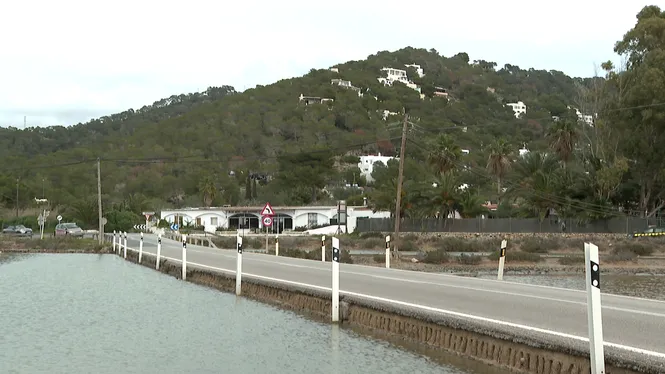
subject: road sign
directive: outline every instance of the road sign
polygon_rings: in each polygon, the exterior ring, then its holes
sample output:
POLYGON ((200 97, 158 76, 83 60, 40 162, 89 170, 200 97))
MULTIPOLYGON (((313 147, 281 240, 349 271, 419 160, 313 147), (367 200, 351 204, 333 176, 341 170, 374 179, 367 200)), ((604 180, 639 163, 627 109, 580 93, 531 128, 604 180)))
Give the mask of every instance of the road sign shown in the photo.
POLYGON ((262 219, 263 224, 265 227, 269 227, 271 226, 273 222, 271 217, 269 216, 263 216, 262 219))
POLYGON ((107 218, 103 217, 102 220, 102 225, 106 225, 108 222, 107 218))
POLYGON ((45 220, 43 216, 41 215, 39 215, 38 219, 38 223, 40 226, 44 224, 45 220))
POLYGON ((179 229, 179 225, 174 223, 174 224, 171 225, 171 230, 176 231, 179 229))
POLYGON ((139 230, 144 230, 146 229, 146 225, 140 225, 136 224, 138 225, 134 225, 134 229, 139 230))
POLYGON ((148 221, 149 221, 151 216, 152 216, 156 213, 154 212, 142 212, 142 213, 145 217, 147 222, 148 221))
POLYGON ((60 215, 59 214, 56 218, 59 222, 62 221, 63 217, 60 215))
POLYGON ((268 202, 267 202, 262 210, 260 214, 263 216, 274 216, 275 214, 273 209, 270 203, 268 202))

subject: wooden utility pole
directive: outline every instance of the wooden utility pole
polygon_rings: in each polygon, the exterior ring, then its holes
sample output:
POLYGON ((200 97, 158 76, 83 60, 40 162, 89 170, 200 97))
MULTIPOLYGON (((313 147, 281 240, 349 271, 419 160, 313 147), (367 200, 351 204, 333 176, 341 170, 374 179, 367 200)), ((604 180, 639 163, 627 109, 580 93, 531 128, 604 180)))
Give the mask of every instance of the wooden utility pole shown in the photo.
POLYGON ((103 234, 104 236, 103 225, 102 201, 101 190, 101 162, 99 157, 97 160, 97 178, 98 200, 98 212, 99 228, 98 226, 99 231, 98 240, 99 244, 103 244, 103 234))
POLYGON ((399 257, 399 242, 400 225, 401 201, 403 178, 403 173, 405 158, 405 151, 407 131, 408 121, 408 114, 405 113, 403 123, 400 152, 397 187, 396 198, 394 236, 393 240, 394 244, 394 250, 397 257, 399 257))

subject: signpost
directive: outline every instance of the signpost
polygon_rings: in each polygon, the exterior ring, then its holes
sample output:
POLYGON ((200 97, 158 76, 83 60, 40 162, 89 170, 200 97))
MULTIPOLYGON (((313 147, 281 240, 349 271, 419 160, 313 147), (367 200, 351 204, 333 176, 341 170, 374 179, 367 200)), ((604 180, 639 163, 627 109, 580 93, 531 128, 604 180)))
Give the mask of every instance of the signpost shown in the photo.
POLYGON ((273 223, 273 218, 272 218, 275 214, 274 210, 269 202, 266 202, 266 203, 261 212, 262 219, 262 223, 265 229, 266 247, 266 253, 268 250, 269 243, 268 234, 268 227, 271 227, 273 223))
POLYGON ((134 228, 134 229, 138 230, 145 231, 147 227, 146 225, 138 225, 138 224, 133 226, 134 228))
POLYGON ((149 226, 150 217, 154 215, 156 213, 154 212, 143 212, 141 213, 145 216, 146 222, 146 227, 150 227, 149 226))
POLYGON ((59 215, 55 218, 57 219, 59 224, 60 224, 63 218, 61 215, 59 215))
POLYGON ((179 227, 180 226, 176 223, 172 224, 170 228, 172 229, 170 230, 177 231, 178 231, 179 227))

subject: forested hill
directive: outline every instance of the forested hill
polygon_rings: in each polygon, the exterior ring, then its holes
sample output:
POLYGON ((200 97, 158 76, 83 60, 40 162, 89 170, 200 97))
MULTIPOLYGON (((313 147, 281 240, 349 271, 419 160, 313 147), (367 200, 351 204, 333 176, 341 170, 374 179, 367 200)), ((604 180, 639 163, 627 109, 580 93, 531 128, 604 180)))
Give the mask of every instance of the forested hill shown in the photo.
MULTIPOLYGON (((205 93, 175 96, 144 107, 70 127, 0 131, 0 153, 5 164, 0 167, 0 202, 8 208, 14 207, 17 178, 21 192, 18 205, 28 208, 42 191, 51 202, 70 206, 79 205, 96 195, 96 158, 101 158, 104 204, 117 210, 158 210, 162 207, 260 203, 289 204, 326 203, 342 197, 356 204, 365 196, 376 209, 393 209, 396 165, 377 169, 375 182, 364 190, 343 187, 354 182, 364 186, 354 155, 380 152, 390 156, 398 153, 403 111, 409 114, 404 209, 405 216, 441 217, 451 209, 472 217, 480 212, 479 203, 490 200, 520 207, 522 216, 543 216, 553 207, 561 214, 585 214, 592 217, 614 214, 620 205, 627 209, 652 210, 660 203, 660 167, 649 154, 659 134, 638 138, 634 123, 643 113, 624 109, 655 102, 660 94, 651 88, 632 97, 623 88, 627 81, 638 82, 630 68, 619 72, 606 62, 601 78, 571 78, 561 72, 526 69, 507 64, 501 68, 491 61, 470 61, 466 52, 445 58, 433 50, 406 48, 393 52, 380 52, 365 59, 311 70, 308 74, 237 93, 232 87, 211 88, 205 93), (389 77, 386 68, 406 70, 408 76, 389 85, 379 81, 389 77), (526 113, 517 118, 508 103, 526 103, 526 113), (594 127, 578 120, 576 110, 593 116, 594 127), (641 164, 639 176, 626 167, 626 159, 641 164), (520 157, 519 148, 530 149, 529 157, 520 157)), ((638 31, 616 51, 628 57, 644 32, 638 31)), ((645 7, 643 19, 665 19, 658 7, 645 7)), ((656 52, 661 46, 647 45, 656 52)))

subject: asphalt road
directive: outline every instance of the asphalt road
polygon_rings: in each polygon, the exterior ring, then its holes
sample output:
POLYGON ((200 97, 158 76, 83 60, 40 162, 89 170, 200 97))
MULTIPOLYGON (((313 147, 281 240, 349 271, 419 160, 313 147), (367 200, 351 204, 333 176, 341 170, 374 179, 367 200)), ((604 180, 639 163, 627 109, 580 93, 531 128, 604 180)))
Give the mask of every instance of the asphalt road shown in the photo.
MULTIPOLYGON (((587 323, 586 292, 582 291, 440 274, 400 270, 340 263, 340 293, 345 294, 378 297, 393 302, 448 313, 507 322, 524 329, 556 334, 565 334, 583 338, 588 337, 587 323)), ((665 302, 608 294, 602 294, 605 346, 665 359, 665 302)), ((331 264, 316 261, 249 253, 243 253, 243 274, 268 278, 272 280, 304 284, 317 288, 331 288, 331 264)), ((222 250, 188 244, 187 259, 191 266, 202 265, 235 274, 236 254, 234 250, 222 250)), ((181 259, 182 243, 162 238, 162 256, 181 259)), ((148 234, 144 239, 144 252, 156 254, 157 236, 148 234)), ((127 245, 131 248, 139 249, 138 234, 130 234, 127 245)))

